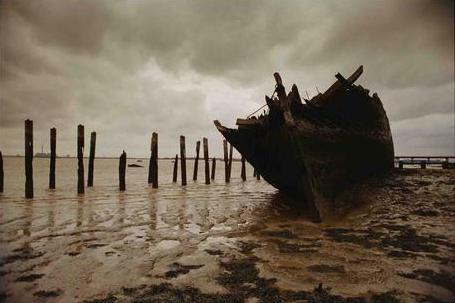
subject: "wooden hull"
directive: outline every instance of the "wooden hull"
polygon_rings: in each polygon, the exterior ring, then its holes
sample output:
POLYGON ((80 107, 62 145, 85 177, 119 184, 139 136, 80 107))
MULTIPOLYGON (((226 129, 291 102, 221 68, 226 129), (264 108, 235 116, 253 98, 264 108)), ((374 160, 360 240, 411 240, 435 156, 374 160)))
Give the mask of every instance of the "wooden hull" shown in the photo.
POLYGON ((370 97, 362 87, 338 88, 330 99, 308 100, 305 104, 300 103, 288 96, 287 102, 290 106, 287 118, 292 122, 287 123, 285 111, 270 104, 270 111, 268 115, 253 119, 255 123, 242 123, 238 129, 228 129, 215 120, 215 125, 222 134, 271 185, 293 196, 320 215, 328 213, 335 207, 336 199, 339 194, 367 176, 384 173, 393 168, 394 155, 393 144, 387 117, 378 96, 370 97), (352 124, 348 119, 357 119, 352 124), (337 99, 333 108, 333 98, 337 99), (348 113, 342 116, 338 113, 348 113))

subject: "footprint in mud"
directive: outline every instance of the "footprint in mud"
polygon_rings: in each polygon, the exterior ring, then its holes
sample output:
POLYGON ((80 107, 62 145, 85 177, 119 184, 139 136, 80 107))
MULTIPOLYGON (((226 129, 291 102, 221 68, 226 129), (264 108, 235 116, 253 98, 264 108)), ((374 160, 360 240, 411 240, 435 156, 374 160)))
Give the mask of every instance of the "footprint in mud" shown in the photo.
POLYGON ((18 277, 15 281, 18 282, 31 282, 41 278, 45 275, 43 274, 31 274, 29 275, 23 275, 18 277))
POLYGON ((170 264, 170 266, 171 270, 170 270, 165 273, 165 277, 169 279, 178 277, 179 275, 183 275, 189 273, 190 270, 198 269, 204 266, 205 265, 183 265, 177 262, 170 264))

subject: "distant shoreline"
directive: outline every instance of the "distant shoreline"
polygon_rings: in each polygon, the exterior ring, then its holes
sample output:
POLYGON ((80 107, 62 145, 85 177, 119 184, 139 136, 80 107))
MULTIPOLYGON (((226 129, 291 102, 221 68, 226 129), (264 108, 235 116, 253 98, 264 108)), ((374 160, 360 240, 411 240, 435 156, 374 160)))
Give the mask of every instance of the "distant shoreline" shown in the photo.
MULTIPOLYGON (((22 155, 3 155, 4 158, 24 158, 24 156, 22 155)), ((77 159, 77 157, 75 156, 57 156, 57 159, 77 159)), ((149 160, 149 158, 137 157, 128 157, 128 160, 149 160)), ((173 160, 176 158, 174 157, 159 157, 158 160, 173 160)), ((117 157, 95 157, 95 159, 120 159, 117 157)), ((47 157, 35 157, 34 155, 34 159, 50 159, 47 157)), ((186 160, 195 160, 195 157, 186 157, 186 160)), ((231 160, 236 161, 241 161, 241 159, 239 158, 234 158, 231 160)), ((216 156, 216 160, 219 160, 224 161, 224 159, 216 156)), ((203 157, 199 157, 200 162, 201 161, 205 160, 204 159, 203 157)), ((89 157, 84 157, 84 159, 89 159, 89 157)), ((214 157, 209 157, 209 161, 210 160, 214 157)))

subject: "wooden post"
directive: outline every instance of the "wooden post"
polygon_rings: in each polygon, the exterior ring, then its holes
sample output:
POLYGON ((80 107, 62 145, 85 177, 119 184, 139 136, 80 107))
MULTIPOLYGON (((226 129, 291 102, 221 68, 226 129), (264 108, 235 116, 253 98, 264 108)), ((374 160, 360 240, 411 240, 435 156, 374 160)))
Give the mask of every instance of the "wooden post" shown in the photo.
POLYGON ((223 140, 224 159, 225 167, 225 182, 228 183, 229 181, 229 170, 228 172, 229 167, 228 158, 228 154, 227 141, 225 140, 223 140))
POLYGON ((185 136, 180 136, 180 147, 181 173, 181 182, 183 186, 187 185, 186 170, 186 162, 185 143, 185 136))
POLYGON ((152 170, 152 187, 154 188, 158 188, 158 135, 155 131, 152 134, 152 160, 151 158, 152 164, 151 166, 152 170))
POLYGON ((93 187, 94 164, 95 155, 96 143, 96 132, 91 132, 90 145, 90 149, 88 173, 87 186, 88 187, 93 187))
POLYGON ((55 189, 55 178, 56 158, 56 128, 51 128, 50 131, 50 153, 51 151, 50 160, 49 183, 49 189, 55 189))
POLYGON ((174 183, 177 182, 177 178, 178 166, 178 155, 176 154, 174 162, 173 171, 173 181, 174 183))
POLYGON ((420 165, 421 169, 426 169, 426 161, 425 160, 421 160, 420 165))
POLYGON ((26 198, 33 198, 34 195, 33 190, 33 133, 33 121, 28 119, 25 122, 25 172, 26 176, 25 187, 25 194, 26 198))
POLYGON ((84 139, 84 126, 82 125, 78 125, 77 134, 77 147, 78 169, 78 194, 83 194, 84 192, 84 165, 83 161, 84 139))
POLYGON ((207 138, 203 138, 203 151, 204 155, 205 171, 205 184, 210 184, 210 179, 209 172, 210 174, 209 162, 208 143, 208 142, 207 138))
POLYGON ((233 145, 231 144, 230 143, 229 158, 229 165, 228 167, 230 168, 228 170, 229 182, 231 178, 232 166, 233 150, 233 145))
POLYGON ((2 153, 0 150, 0 192, 1 194, 4 190, 4 178, 3 161, 2 153))
POLYGON ((399 163, 399 169, 403 169, 403 161, 400 160, 399 163))
POLYGON ((211 178, 213 181, 215 178, 216 162, 216 158, 214 157, 213 157, 212 162, 211 178))
POLYGON ((127 156, 125 152, 126 151, 123 151, 119 159, 119 187, 120 191, 125 191, 126 189, 125 179, 126 169, 126 160, 127 156))
POLYGON ((253 176, 254 178, 255 176, 257 180, 260 180, 260 175, 256 170, 254 167, 253 176))
POLYGON ((245 162, 245 158, 242 154, 241 159, 241 175, 242 181, 246 181, 246 171, 245 162))
POLYGON ((152 135, 150 149, 149 169, 148 172, 148 184, 152 184, 153 182, 153 133, 152 135))
POLYGON ((196 146, 196 156, 194 166, 193 177, 193 181, 195 181, 197 180, 198 168, 199 157, 200 147, 200 141, 197 141, 196 146))

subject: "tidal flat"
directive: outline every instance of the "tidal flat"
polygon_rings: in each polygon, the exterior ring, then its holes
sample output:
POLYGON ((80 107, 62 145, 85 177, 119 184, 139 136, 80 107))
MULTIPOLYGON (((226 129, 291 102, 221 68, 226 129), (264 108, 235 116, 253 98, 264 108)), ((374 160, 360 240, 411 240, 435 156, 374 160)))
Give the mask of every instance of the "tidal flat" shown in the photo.
MULTIPOLYGON (((389 177, 365 180, 351 197, 359 200, 359 206, 331 219, 316 222, 291 200, 263 181, 252 178, 252 169, 248 167, 248 181, 242 182, 240 178, 240 164, 235 162, 230 184, 224 184, 221 161, 214 183, 205 186, 203 178, 184 187, 171 182, 172 161, 160 161, 160 186, 156 190, 147 185, 145 168, 127 168, 127 191, 119 193, 116 177, 118 162, 114 160, 97 160, 95 168, 95 186, 86 190, 86 195, 76 195, 75 159, 59 159, 57 169, 57 190, 46 190, 48 159, 35 159, 36 194, 33 200, 23 199, 23 159, 5 158, 5 191, 0 197, 0 302, 451 302, 455 301, 455 170, 413 169, 395 170, 389 177)), ((190 173, 192 161, 188 161, 190 173)))

